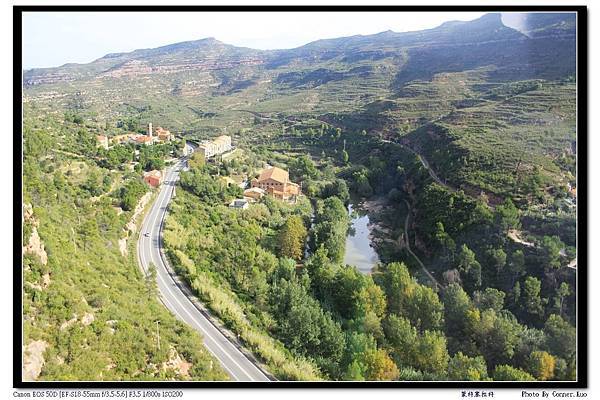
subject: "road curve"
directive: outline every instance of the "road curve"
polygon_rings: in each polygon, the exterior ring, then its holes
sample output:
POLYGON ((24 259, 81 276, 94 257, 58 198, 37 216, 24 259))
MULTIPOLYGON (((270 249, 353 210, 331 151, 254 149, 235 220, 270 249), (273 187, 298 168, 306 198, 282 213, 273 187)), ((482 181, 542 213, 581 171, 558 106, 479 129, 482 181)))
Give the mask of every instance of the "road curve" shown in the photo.
POLYGON ((180 169, 185 165, 184 159, 180 159, 171 167, 167 168, 163 185, 161 187, 157 198, 143 221, 138 242, 138 253, 139 261, 144 271, 147 271, 150 263, 155 264, 157 271, 157 282, 161 300, 164 304, 176 317, 201 333, 203 337, 205 346, 208 350, 221 364, 223 368, 234 381, 269 381, 268 377, 213 325, 203 313, 192 302, 186 295, 169 271, 166 258, 161 251, 162 241, 161 234, 163 222, 166 216, 168 203, 171 200, 180 169))

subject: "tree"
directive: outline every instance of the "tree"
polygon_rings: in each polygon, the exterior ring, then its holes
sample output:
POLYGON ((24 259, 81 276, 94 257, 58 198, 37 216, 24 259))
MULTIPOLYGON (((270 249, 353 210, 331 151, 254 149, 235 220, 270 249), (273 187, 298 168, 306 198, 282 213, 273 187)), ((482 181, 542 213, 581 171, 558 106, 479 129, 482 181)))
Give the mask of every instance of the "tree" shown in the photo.
POLYGON ((497 249, 493 249, 489 250, 488 254, 490 261, 490 265, 494 268, 496 273, 496 277, 498 277, 506 264, 507 256, 502 247, 497 249))
POLYGON ((147 190, 147 185, 140 179, 132 179, 127 182, 119 191, 119 197, 121 201, 121 206, 125 211, 129 211, 134 209, 137 203, 140 198, 147 190))
POLYGON ((392 354, 398 365, 408 365, 423 371, 436 374, 443 374, 446 370, 449 358, 446 345, 446 339, 442 333, 438 331, 426 331, 420 335, 407 319, 390 313, 384 324, 384 331, 387 339, 392 349, 392 354))
POLYGON ((307 231, 302 220, 299 216, 293 215, 287 219, 280 231, 279 236, 280 251, 282 257, 291 258, 298 261, 303 258, 307 231))
POLYGON ((373 189, 370 184, 368 176, 368 171, 365 169, 360 169, 362 170, 355 171, 352 175, 353 188, 356 193, 363 197, 369 197, 373 195, 373 189))
POLYGON ((379 381, 389 381, 397 379, 399 375, 399 372, 397 367, 393 361, 383 349, 369 350, 364 356, 365 372, 365 376, 366 380, 379 381))
POLYGON ((565 298, 570 295, 570 288, 568 283, 564 282, 562 282, 558 289, 557 288, 556 293, 554 301, 554 306, 556 310, 557 310, 559 315, 563 315, 564 302, 565 298))
POLYGON ((442 293, 442 298, 444 306, 444 311, 445 331, 450 335, 457 338, 462 338, 467 334, 466 317, 469 310, 473 309, 473 305, 468 295, 460 285, 454 283, 447 286, 442 293))
POLYGON ((344 374, 344 379, 351 380, 364 380, 365 378, 366 367, 364 361, 364 355, 371 351, 376 350, 376 344, 374 339, 371 335, 351 330, 353 331, 346 331, 346 346, 343 358, 340 364, 341 368, 347 370, 344 374))
POLYGON ((436 374, 443 374, 447 369, 449 358, 446 339, 443 333, 438 331, 425 331, 418 341, 414 353, 415 359, 414 366, 418 369, 436 374))
POLYGON ((389 314, 385 320, 383 326, 386 339, 393 350, 394 357, 398 365, 409 365, 412 363, 413 357, 414 346, 418 338, 417 330, 411 325, 409 320, 403 317, 393 314, 389 314))
POLYGON ((440 329, 443 318, 443 306, 439 299, 438 295, 431 288, 418 284, 410 275, 406 266, 402 263, 391 263, 387 265, 383 274, 377 278, 380 283, 384 288, 388 299, 388 305, 389 311, 408 318, 414 326, 421 331, 428 330, 440 329))
POLYGON ((546 335, 546 345, 553 353, 569 362, 575 358, 576 350, 576 329, 558 315, 552 313, 548 318, 544 326, 544 332, 546 335))
POLYGON ((89 174, 83 186, 84 189, 89 192, 91 196, 99 196, 102 192, 102 186, 99 173, 97 169, 92 169, 89 174))
POLYGON ((516 312, 516 311, 520 309, 521 305, 520 301, 521 297, 521 287, 520 282, 517 281, 514 286, 510 293, 510 295, 511 309, 516 312))
POLYGON ((499 381, 535 381, 534 377, 528 373, 518 368, 513 367, 508 365, 499 365, 495 368, 493 376, 494 380, 499 381))
POLYGON ((333 300, 335 308, 344 319, 355 319, 365 315, 365 304, 361 301, 363 300, 360 296, 364 286, 366 286, 364 276, 353 267, 345 267, 339 269, 333 278, 331 296, 333 300))
POLYGON ((554 377, 555 362, 555 358, 547 352, 543 351, 535 351, 531 353, 529 358, 528 367, 529 372, 533 374, 537 379, 544 381, 548 380, 554 377))
POLYGON ((536 165, 531 173, 528 174, 524 182, 523 186, 524 190, 535 198, 539 198, 542 193, 543 176, 542 175, 539 166, 536 165))
POLYGON ((505 292, 492 288, 486 288, 484 292, 475 291, 474 296, 474 301, 478 308, 482 310, 491 308, 497 312, 500 312, 503 308, 504 304, 505 292))
POLYGON ((189 159, 188 163, 190 168, 200 168, 204 166, 205 164, 205 155, 200 152, 194 152, 189 159))
POLYGON ((294 280, 287 280, 281 279, 272 285, 270 296, 271 311, 278 322, 275 331, 276 336, 291 350, 297 354, 314 358, 317 364, 331 373, 335 370, 343 354, 345 340, 339 324, 332 319, 330 314, 322 309, 317 301, 309 294, 304 286, 294 280))
POLYGON ((442 249, 443 256, 445 260, 449 261, 453 259, 456 248, 456 245, 454 241, 451 237, 445 230, 443 223, 438 221, 436 224, 436 228, 434 233, 434 237, 438 244, 442 249))
POLYGON ((565 246, 560 239, 556 236, 544 236, 540 248, 541 248, 542 262, 547 272, 548 271, 555 270, 561 268, 560 256, 560 252, 565 246))
POLYGON ((508 265, 508 268, 511 274, 511 286, 515 285, 515 280, 521 276, 525 271, 525 262, 524 255, 523 251, 519 249, 514 252, 508 265))
POLYGON ((346 150, 342 150, 342 160, 344 164, 348 164, 349 160, 349 156, 347 151, 346 150))
POLYGON ((540 295, 541 287, 541 281, 534 277, 528 276, 524 283, 522 297, 523 295, 523 307, 526 313, 533 316, 542 317, 544 312, 543 301, 540 295))
POLYGON ((530 354, 534 351, 542 350, 545 346, 545 336, 542 330, 531 327, 523 327, 523 328, 520 334, 519 342, 515 350, 515 353, 512 361, 512 365, 526 367, 530 354))
POLYGON ((327 256, 327 251, 322 244, 309 258, 305 263, 305 267, 311 278, 312 288, 316 298, 323 302, 329 299, 331 291, 330 287, 335 274, 334 270, 334 266, 327 256))
POLYGON ((459 352, 450 359, 448 366, 448 376, 449 380, 464 381, 482 381, 488 378, 486 362, 483 357, 479 356, 473 358, 465 355, 461 352, 459 352))
POLYGON ((457 268, 461 274, 466 276, 465 282, 465 286, 470 292, 476 288, 481 286, 481 265, 476 259, 474 252, 468 248, 466 244, 463 244, 456 258, 457 268))
POLYGON ((333 196, 318 202, 315 215, 314 234, 314 245, 317 249, 321 244, 325 247, 331 260, 337 263, 341 263, 344 256, 346 238, 349 222, 348 214, 343 203, 339 198, 333 196))
POLYGON ((514 204, 510 199, 506 199, 504 203, 496 207, 495 214, 496 225, 500 227, 501 231, 505 234, 511 229, 516 229, 520 226, 520 222, 519 211, 514 204))
POLYGON ((361 290, 359 294, 360 302, 364 304, 366 312, 372 312, 380 318, 385 314, 386 307, 387 303, 385 294, 382 288, 374 283, 371 276, 366 276, 366 284, 361 290))
POLYGON ((84 250, 87 250, 90 242, 92 242, 98 235, 99 230, 97 221, 94 215, 92 215, 85 220, 79 229, 79 233, 83 236, 84 250))
POLYGON ((489 366, 494 366, 501 363, 506 363, 511 361, 520 342, 521 334, 523 328, 512 314, 505 311, 498 313, 492 309, 482 310, 484 311, 476 310, 470 311, 467 317, 469 328, 480 351, 484 356, 489 366))
POLYGON ((321 192, 321 197, 324 199, 334 196, 338 197, 344 204, 348 203, 350 199, 349 191, 348 187, 346 183, 343 179, 335 179, 333 182, 326 184, 323 188, 321 192))
POLYGON ((565 360, 561 358, 555 358, 555 364, 554 373, 556 380, 571 380, 568 375, 568 366, 565 360))
POLYGON ((419 331, 434 330, 442 329, 444 307, 437 294, 432 288, 422 285, 416 284, 411 294, 407 298, 405 314, 406 313, 419 331))
POLYGON ((303 181, 309 179, 313 179, 317 177, 318 171, 315 166, 314 162, 306 155, 302 155, 301 157, 295 158, 289 163, 289 167, 290 173, 294 179, 298 179, 303 181))
POLYGON ((358 327, 360 331, 372 336, 379 342, 383 341, 384 337, 381 322, 381 318, 372 311, 366 311, 359 319, 355 320, 353 325, 358 327))
POLYGON ((343 381, 364 381, 365 379, 364 374, 365 376, 365 369, 364 365, 357 360, 353 360, 351 364, 348 367, 346 371, 343 376, 343 381))

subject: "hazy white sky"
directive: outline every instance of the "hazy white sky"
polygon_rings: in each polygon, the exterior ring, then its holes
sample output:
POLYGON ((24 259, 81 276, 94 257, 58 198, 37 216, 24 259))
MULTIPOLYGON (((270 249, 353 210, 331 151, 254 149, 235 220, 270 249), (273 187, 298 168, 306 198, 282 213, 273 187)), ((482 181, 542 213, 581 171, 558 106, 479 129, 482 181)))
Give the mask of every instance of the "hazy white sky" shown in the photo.
POLYGON ((315 40, 360 34, 372 34, 387 30, 399 32, 433 28, 448 20, 474 20, 485 13, 471 12, 296 12, 289 13, 277 12, 125 12, 54 12, 50 13, 23 13, 23 68, 58 66, 69 62, 88 63, 108 53, 132 51, 136 49, 156 47, 177 42, 213 37, 228 44, 263 49, 293 48, 315 40))

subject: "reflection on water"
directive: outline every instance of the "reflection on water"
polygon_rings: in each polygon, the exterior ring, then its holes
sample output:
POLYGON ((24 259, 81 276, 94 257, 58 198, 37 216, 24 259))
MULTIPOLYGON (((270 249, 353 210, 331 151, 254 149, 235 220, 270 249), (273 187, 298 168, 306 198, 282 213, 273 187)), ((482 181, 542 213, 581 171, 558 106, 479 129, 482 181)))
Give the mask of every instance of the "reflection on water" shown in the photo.
POLYGON ((347 207, 351 217, 351 224, 346 241, 346 248, 343 263, 356 266, 362 273, 366 274, 370 273, 372 269, 379 260, 377 253, 371 246, 369 237, 370 231, 368 226, 369 220, 368 214, 351 204, 347 207))

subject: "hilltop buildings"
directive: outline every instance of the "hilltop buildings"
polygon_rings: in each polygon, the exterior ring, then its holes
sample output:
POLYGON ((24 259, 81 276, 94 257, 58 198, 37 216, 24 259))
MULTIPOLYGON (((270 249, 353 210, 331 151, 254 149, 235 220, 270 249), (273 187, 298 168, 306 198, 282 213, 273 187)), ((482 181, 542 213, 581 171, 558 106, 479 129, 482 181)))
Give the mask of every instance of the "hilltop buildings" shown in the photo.
POLYGON ((205 159, 218 155, 222 154, 229 151, 233 148, 232 146, 231 137, 226 135, 222 135, 211 141, 205 141, 199 145, 199 146, 195 151, 204 156, 205 159))
POLYGON ((168 130, 158 126, 154 132, 153 130, 152 123, 149 123, 147 132, 145 135, 132 133, 113 136, 112 138, 102 135, 97 135, 98 145, 108 150, 109 142, 110 142, 114 145, 128 143, 132 143, 140 145, 151 145, 160 142, 166 142, 174 139, 174 135, 168 130))
POLYGON ((295 200, 295 198, 301 194, 299 185, 290 181, 288 172, 280 168, 275 167, 271 167, 262 171, 258 178, 251 179, 251 188, 258 188, 263 190, 268 194, 276 198, 283 200, 295 200))

